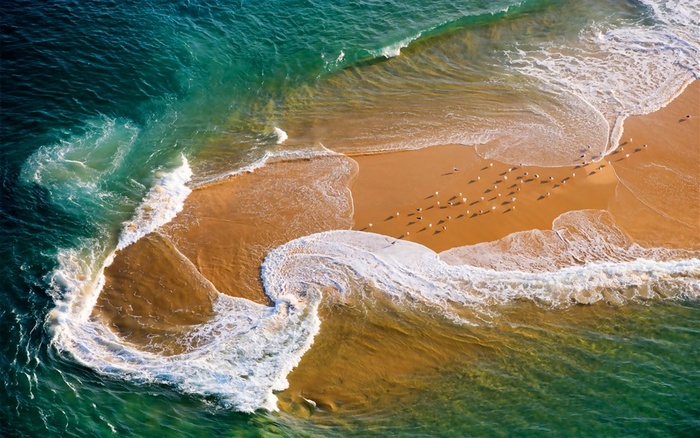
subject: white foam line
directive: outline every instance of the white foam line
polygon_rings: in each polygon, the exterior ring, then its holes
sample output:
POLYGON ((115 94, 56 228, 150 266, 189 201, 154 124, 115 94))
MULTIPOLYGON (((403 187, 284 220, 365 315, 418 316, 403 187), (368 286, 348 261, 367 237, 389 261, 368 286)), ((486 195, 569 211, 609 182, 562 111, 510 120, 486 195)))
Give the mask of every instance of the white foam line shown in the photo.
POLYGON ((148 193, 138 208, 134 217, 123 224, 123 231, 116 249, 120 250, 134 243, 143 237, 169 222, 184 208, 184 203, 191 191, 187 184, 192 176, 192 171, 187 160, 183 154, 181 166, 171 172, 161 174, 155 185, 148 193))
MULTIPOLYGON (((104 374, 137 382, 157 382, 172 385, 187 393, 218 396, 223 403, 238 410, 252 412, 258 409, 277 409, 275 392, 288 387, 287 376, 311 346, 320 326, 318 310, 325 289, 338 291, 325 299, 347 299, 362 292, 352 286, 358 283, 370 285, 403 305, 438 309, 455 322, 477 324, 496 315, 495 306, 520 299, 528 299, 545 306, 560 307, 603 300, 614 302, 653 298, 665 293, 671 297, 696 299, 700 294, 700 259, 665 262, 640 259, 631 261, 599 263, 570 267, 550 272, 497 271, 469 266, 453 266, 442 262, 436 253, 420 245, 370 233, 351 231, 329 231, 299 238, 273 250, 261 265, 261 276, 266 293, 275 306, 270 307, 220 294, 214 306, 214 317, 210 322, 193 327, 187 336, 198 346, 187 353, 165 356, 143 351, 121 339, 100 323, 76 312, 73 306, 58 307, 53 342, 57 349, 71 353, 78 361, 104 374), (474 310, 473 320, 460 316, 454 306, 474 310)), ((67 274, 74 273, 70 287, 97 295, 102 282, 86 280, 80 271, 66 269, 67 274)))

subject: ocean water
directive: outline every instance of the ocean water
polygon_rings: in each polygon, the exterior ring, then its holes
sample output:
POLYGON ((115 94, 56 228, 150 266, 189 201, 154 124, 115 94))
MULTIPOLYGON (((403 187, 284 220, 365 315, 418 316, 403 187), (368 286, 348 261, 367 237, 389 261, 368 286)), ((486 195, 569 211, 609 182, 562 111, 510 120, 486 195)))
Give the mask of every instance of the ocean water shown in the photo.
MULTIPOLYGON (((323 2, 319 1, 217 2, 34 2, 2 1, 0 197, 1 314, 3 382, 0 433, 5 436, 229 436, 271 436, 664 435, 693 436, 700 430, 700 305, 700 263, 696 250, 640 247, 613 230, 591 227, 607 220, 577 211, 559 219, 560 230, 577 230, 567 246, 533 256, 527 263, 512 256, 497 271, 464 263, 467 255, 494 256, 488 244, 438 255, 409 241, 389 246, 372 235, 342 230, 304 236, 273 249, 259 270, 272 306, 218 294, 212 305, 212 319, 182 333, 193 347, 180 354, 160 354, 127 342, 92 314, 105 280, 103 271, 117 253, 173 219, 195 186, 262 167, 278 157, 307 157, 416 148, 449 143, 475 144, 481 156, 530 165, 568 165, 584 143, 602 156, 618 147, 624 117, 656 111, 700 75, 700 4, 696 1, 557 1, 323 2)), ((341 189, 326 190, 342 211, 348 202, 341 189)))

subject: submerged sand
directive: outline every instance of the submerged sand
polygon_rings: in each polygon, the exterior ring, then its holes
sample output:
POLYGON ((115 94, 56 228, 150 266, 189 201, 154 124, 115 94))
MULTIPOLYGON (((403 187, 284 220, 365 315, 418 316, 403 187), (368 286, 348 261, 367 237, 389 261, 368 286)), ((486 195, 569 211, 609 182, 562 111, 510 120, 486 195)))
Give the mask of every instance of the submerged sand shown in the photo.
MULTIPOLYGON (((119 252, 105 272, 107 280, 93 313, 126 340, 147 349, 167 354, 179 353, 195 346, 183 344, 178 333, 209 318, 216 291, 267 303, 260 282, 260 264, 269 250, 297 237, 331 229, 354 229, 386 235, 388 239, 408 239, 437 251, 499 239, 518 231, 551 229, 552 221, 565 212, 588 209, 608 211, 615 225, 641 245, 700 250, 700 82, 696 81, 668 106, 653 114, 628 118, 620 147, 601 161, 592 162, 588 149, 581 145, 581 159, 563 167, 531 167, 480 158, 473 146, 447 145, 412 151, 346 157, 341 155, 271 163, 251 173, 238 175, 216 184, 195 188, 180 215, 161 230, 119 252)), ((302 365, 290 376, 290 389, 281 396, 282 405, 289 408, 302 394, 333 408, 342 394, 362 394, 361 386, 391 383, 387 365, 393 376, 438 364, 449 352, 450 339, 435 348, 430 357, 415 358, 405 344, 415 341, 415 336, 404 333, 398 321, 381 327, 378 320, 357 321, 360 309, 322 308, 322 318, 333 312, 333 321, 325 322, 312 350, 303 359, 302 365), (361 350, 372 354, 352 354, 353 361, 343 361, 334 353, 348 332, 356 332, 353 338, 367 339, 361 350)))

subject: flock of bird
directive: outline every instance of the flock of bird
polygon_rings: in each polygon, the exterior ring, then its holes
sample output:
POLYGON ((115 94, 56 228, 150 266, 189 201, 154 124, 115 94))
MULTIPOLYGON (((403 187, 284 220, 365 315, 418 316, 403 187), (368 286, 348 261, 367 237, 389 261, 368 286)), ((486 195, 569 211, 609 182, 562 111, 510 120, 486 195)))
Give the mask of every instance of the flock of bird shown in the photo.
MULTIPOLYGON (((443 194, 439 191, 435 191, 424 198, 423 205, 403 214, 399 210, 385 218, 383 222, 406 219, 405 230, 399 239, 411 238, 411 233, 415 234, 428 232, 434 235, 446 232, 454 219, 473 219, 491 213, 510 213, 516 210, 520 196, 529 184, 545 190, 539 191, 538 202, 547 199, 556 189, 561 187, 576 177, 577 173, 581 176, 593 176, 607 166, 601 162, 602 155, 591 155, 590 147, 581 150, 581 156, 563 178, 527 171, 522 164, 506 168, 501 172, 493 175, 493 169, 500 170, 501 166, 494 167, 494 163, 490 162, 482 168, 480 173, 467 181, 465 191, 476 192, 478 196, 468 196, 462 192, 443 194), (442 213, 435 219, 437 210, 442 213)), ((607 156, 609 165, 615 156, 620 157, 615 161, 620 161, 648 147, 647 143, 629 153, 625 150, 625 146, 633 142, 631 138, 607 156)), ((460 175, 460 169, 455 166, 447 175, 460 175)), ((372 231, 375 224, 369 223, 360 231, 372 231)), ((551 172, 560 175, 562 172, 551 172)))

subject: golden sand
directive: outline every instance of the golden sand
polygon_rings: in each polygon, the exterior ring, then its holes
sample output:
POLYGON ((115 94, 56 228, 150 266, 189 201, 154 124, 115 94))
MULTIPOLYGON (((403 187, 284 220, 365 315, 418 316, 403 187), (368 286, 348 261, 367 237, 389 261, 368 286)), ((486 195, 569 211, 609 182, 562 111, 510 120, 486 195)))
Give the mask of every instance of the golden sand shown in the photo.
POLYGON ((480 158, 471 147, 455 145, 427 148, 421 150, 355 157, 361 169, 352 187, 355 210, 355 229, 373 232, 419 243, 438 252, 455 247, 498 239, 513 232, 534 229, 550 229, 552 221, 566 211, 586 209, 604 209, 614 193, 616 181, 614 170, 606 163, 576 164, 563 168, 523 167, 480 158))
POLYGON ((138 241, 118 253, 112 265, 105 269, 106 281, 94 311, 117 333, 129 341, 154 350, 173 353, 185 350, 192 345, 181 345, 180 337, 168 335, 184 330, 190 325, 206 321, 211 313, 211 294, 215 291, 267 304, 259 278, 260 265, 268 252, 277 246, 301 236, 332 229, 348 229, 351 225, 352 202, 347 187, 356 167, 354 161, 342 156, 328 156, 309 160, 276 162, 250 173, 239 175, 220 183, 198 188, 188 197, 184 210, 171 222, 155 233, 138 241))
POLYGON ((603 161, 592 162, 585 146, 581 150, 584 157, 567 167, 550 168, 518 166, 480 158, 473 148, 459 145, 433 147, 420 150, 352 157, 359 163, 359 173, 352 186, 355 209, 355 229, 382 234, 419 243, 438 252, 455 247, 499 239, 514 232, 535 229, 550 230, 552 221, 564 212, 587 209, 611 209, 619 225, 641 244, 697 248, 700 237, 700 132, 697 113, 700 84, 696 81, 677 99, 665 108, 651 115, 630 118, 625 124, 624 143, 603 161))
MULTIPOLYGON (((617 225, 640 244, 700 249, 700 112, 698 80, 667 107, 651 115, 630 118, 625 125, 623 147, 603 161, 583 165, 582 161, 560 168, 525 167, 480 158, 472 147, 453 145, 433 147, 419 150, 352 157, 334 156, 272 163, 251 173, 239 175, 221 183, 195 189, 186 202, 185 209, 173 222, 117 254, 114 263, 105 270, 107 279, 94 313, 126 340, 149 349, 173 354, 187 349, 178 333, 209 318, 215 291, 266 303, 259 277, 260 262, 271 249, 294 238, 324 230, 352 228, 417 242, 438 251, 458 246, 496 240, 519 230, 550 230, 552 221, 566 211, 586 209, 610 210, 617 225)), ((447 338, 432 346, 433 339, 421 341, 420 335, 404 332, 402 320, 365 320, 366 315, 375 315, 360 308, 326 307, 321 308, 323 324, 313 349, 303 357, 301 366, 290 375, 290 389, 280 395, 281 405, 291 410, 300 397, 310 396, 334 410, 339 399, 351 404, 372 403, 372 398, 384 397, 396 382, 420 369, 438 367, 454 340, 447 338), (414 342, 424 342, 418 350, 411 347, 414 342), (416 351, 431 352, 416 358, 416 351)), ((385 319, 392 315, 391 303, 381 303, 385 319)), ((447 354, 477 354, 482 347, 476 342, 472 351, 447 354)))
POLYGON ((700 249, 700 81, 695 81, 676 99, 664 108, 650 115, 627 118, 625 122, 621 147, 613 154, 607 157, 615 169, 620 182, 609 208, 620 226, 637 242, 646 246, 655 246, 700 249))

